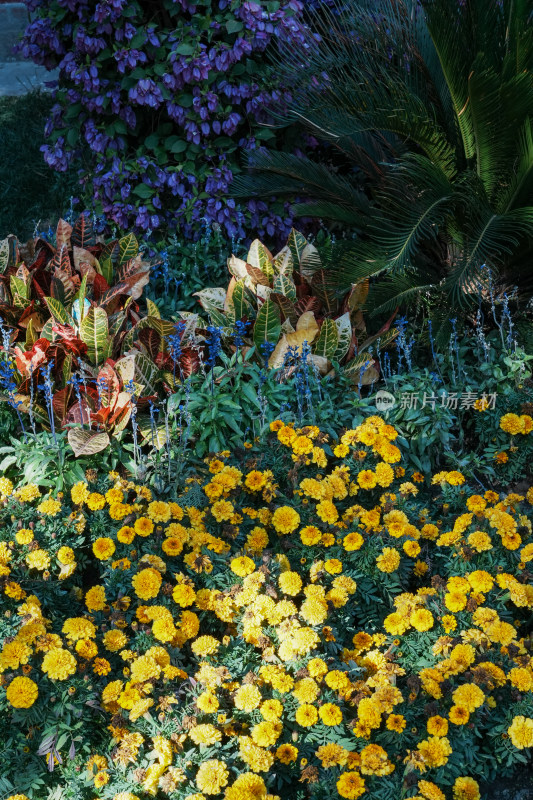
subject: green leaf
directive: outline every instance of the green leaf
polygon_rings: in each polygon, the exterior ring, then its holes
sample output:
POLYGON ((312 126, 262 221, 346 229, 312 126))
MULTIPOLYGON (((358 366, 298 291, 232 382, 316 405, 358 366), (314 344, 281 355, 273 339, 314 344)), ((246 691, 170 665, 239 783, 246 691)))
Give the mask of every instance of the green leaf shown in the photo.
POLYGON ((84 310, 84 303, 86 295, 87 281, 87 273, 83 276, 78 293, 79 308, 80 320, 84 319, 83 318, 84 310))
POLYGON ((262 343, 269 342, 275 345, 279 338, 281 331, 281 320, 278 306, 270 300, 266 300, 259 310, 256 319, 253 332, 253 341, 259 351, 262 343))
POLYGON ((143 199, 149 199, 154 195, 154 191, 151 187, 144 183, 139 183, 132 191, 132 193, 143 199))
POLYGON ((5 237, 0 243, 0 271, 1 273, 5 272, 9 262, 9 239, 5 237))
POLYGON ((138 254, 139 248, 137 240, 134 234, 130 233, 119 240, 119 267, 136 256, 138 254))
POLYGON ((154 317, 160 319, 161 319, 161 315, 156 304, 151 300, 147 298, 147 304, 148 316, 154 317))
POLYGON ((108 339, 108 318, 104 309, 96 307, 92 307, 82 321, 80 325, 80 337, 87 346, 89 359, 95 364, 102 363, 105 358, 109 350, 108 339))
POLYGON ((273 286, 273 291, 282 295, 295 302, 297 298, 296 291, 296 287, 293 281, 283 273, 281 273, 275 276, 273 286))
POLYGON ((274 274, 273 256, 267 248, 257 239, 252 242, 247 257, 247 263, 253 267, 260 270, 265 275, 269 282, 273 278, 274 274))
POLYGON ((229 34, 237 33, 243 30, 243 23, 235 19, 231 20, 231 19, 226 22, 226 29, 229 34))
POLYGON ((244 317, 248 317, 253 316, 253 307, 246 296, 248 292, 245 279, 241 279, 236 282, 233 293, 232 299, 236 320, 240 320, 244 317))
POLYGON ((68 441, 76 457, 92 455, 102 451, 110 444, 110 440, 108 434, 104 432, 99 432, 84 430, 80 428, 71 428, 68 432, 68 441))
POLYGON ((292 257, 294 265, 299 266, 303 250, 307 244, 307 241, 303 235, 294 229, 292 229, 289 235, 287 246, 289 247, 292 257))
POLYGON ((101 273, 104 278, 110 287, 113 281, 113 264, 111 256, 107 255, 100 260, 101 273))
POLYGON ((186 42, 183 42, 176 47, 175 50, 178 54, 187 56, 191 55, 195 52, 195 48, 193 45, 186 42))
POLYGON ((348 352, 352 337, 352 329, 349 312, 347 312, 335 320, 335 324, 337 328, 338 344, 334 356, 340 362, 348 352))
POLYGON ((322 324, 318 338, 314 344, 313 349, 314 354, 331 359, 337 350, 338 344, 338 334, 337 327, 334 320, 330 319, 325 319, 322 324))
POLYGON ((56 321, 61 324, 75 327, 75 322, 71 316, 60 301, 50 297, 45 297, 45 301, 50 312, 56 321))

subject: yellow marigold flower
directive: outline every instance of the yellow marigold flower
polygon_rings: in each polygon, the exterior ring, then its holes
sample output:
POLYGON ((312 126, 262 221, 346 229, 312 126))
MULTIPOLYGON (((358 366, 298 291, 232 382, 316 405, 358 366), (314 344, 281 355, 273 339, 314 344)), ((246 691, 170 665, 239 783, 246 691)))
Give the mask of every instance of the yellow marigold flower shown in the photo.
POLYGON ((298 574, 298 573, 288 570, 286 570, 280 574, 278 581, 281 589, 283 593, 292 596, 298 595, 302 587, 302 580, 298 574))
POLYGON ((41 493, 38 487, 34 484, 28 484, 16 490, 14 494, 22 502, 30 502, 40 497, 41 493))
POLYGON ((432 782, 421 780, 418 783, 418 790, 420 794, 424 800, 446 800, 444 793, 440 790, 438 786, 432 782))
POLYGON ((267 546, 269 542, 268 532, 263 527, 255 526, 249 533, 246 540, 246 549, 254 553, 261 553, 267 546))
POLYGON ((527 692, 533 690, 533 673, 529 670, 523 667, 518 667, 516 668, 512 668, 509 673, 509 677, 511 684, 521 692, 527 692))
POLYGON ((232 559, 230 563, 230 568, 233 573, 240 577, 244 577, 251 574, 255 571, 255 565, 254 561, 250 558, 246 556, 243 556, 232 559))
POLYGON ((467 601, 467 596, 463 592, 457 591, 452 592, 445 593, 444 601, 447 609, 453 612, 457 612, 462 610, 466 607, 467 601))
POLYGON ((96 658, 93 663, 93 672, 98 675, 103 676, 109 674, 111 670, 111 666, 109 662, 103 658, 96 658))
POLYGON ((208 690, 200 694, 196 699, 196 704, 199 710, 205 713, 215 713, 219 708, 219 702, 217 696, 213 692, 208 690))
POLYGON ((330 574, 335 575, 341 573, 343 568, 342 562, 338 559, 327 559, 324 563, 324 570, 330 574))
POLYGON ((38 696, 38 688, 36 683, 28 677, 21 676, 17 676, 9 684, 6 691, 6 698, 13 708, 30 708, 35 702, 38 696))
POLYGON ((226 500, 219 500, 213 504, 211 508, 211 512, 213 516, 217 522, 221 522, 226 521, 231 519, 233 515, 235 510, 233 504, 226 500))
POLYGON ((361 549, 364 543, 364 539, 362 535, 358 532, 351 532, 346 535, 343 540, 343 545, 344 549, 348 552, 352 552, 361 549))
POLYGON ((474 531, 467 536, 467 541, 470 547, 478 552, 488 551, 488 550, 492 549, 492 542, 490 537, 488 533, 481 531, 474 531))
POLYGON ((75 484, 71 489, 70 493, 73 504, 77 506, 81 506, 86 503, 89 497, 89 492, 88 488, 87 483, 82 481, 75 484))
POLYGON ((283 744, 277 747, 276 756, 278 760, 282 763, 287 765, 297 760, 298 753, 298 749, 294 746, 290 744, 283 744))
POLYGON ((127 636, 120 630, 116 629, 112 629, 105 632, 103 638, 103 643, 107 650, 111 652, 116 652, 122 649, 126 644, 128 640, 127 636))
POLYGON ((222 733, 209 722, 202 725, 197 725, 189 731, 189 735, 195 744, 214 744, 222 739, 222 733))
POLYGON ((152 520, 147 517, 139 517, 134 523, 134 529, 136 534, 142 537, 147 537, 153 532, 154 528, 154 524, 152 520))
POLYGON ((33 531, 29 529, 22 528, 16 532, 15 537, 16 540, 19 545, 24 545, 28 544, 33 540, 34 536, 33 531))
POLYGON ((282 731, 282 726, 280 722, 272 722, 263 720, 252 727, 250 733, 254 743, 261 747, 268 748, 275 744, 282 731))
POLYGON ((50 557, 47 551, 42 549, 38 549, 29 553, 25 559, 27 564, 30 569, 36 569, 40 571, 47 570, 49 567, 51 562, 50 557))
POLYGON ((106 604, 105 588, 100 585, 96 585, 87 591, 85 597, 85 602, 86 606, 89 611, 99 611, 104 609, 106 604))
POLYGON ((5 477, 1 477, 0 480, 0 494, 4 497, 8 497, 12 494, 13 490, 13 485, 12 481, 5 477))
POLYGON ((89 510, 93 511, 102 510, 105 506, 105 497, 99 493, 93 492, 88 495, 86 502, 89 510))
POLYGON ((404 551, 409 557, 414 558, 420 554, 421 548, 417 541, 409 540, 403 543, 403 549, 404 551))
POLYGON ((386 725, 387 729, 398 733, 402 733, 406 725, 406 721, 404 716, 399 714, 390 714, 387 718, 386 725))
POLYGON ((244 484, 249 490, 254 491, 258 491, 262 489, 265 485, 266 481, 266 475, 262 472, 258 470, 251 470, 247 475, 245 479, 244 484))
POLYGON ((68 565, 75 562, 75 554, 72 548, 67 546, 63 546, 58 550, 57 554, 57 558, 60 563, 64 565, 68 565))
POLYGON ((77 640, 75 647, 76 651, 82 658, 86 660, 90 660, 94 658, 97 654, 98 650, 96 643, 88 638, 77 640))
POLYGON ((357 476, 357 481, 360 487, 363 489, 369 490, 374 488, 377 486, 378 480, 376 474, 371 470, 361 470, 357 476))
POLYGON ((259 707, 262 699, 259 689, 254 684, 247 684, 240 687, 237 690, 234 697, 234 704, 236 708, 243 711, 250 712, 259 707))
POLYGON ((223 787, 227 786, 229 774, 228 770, 224 762, 214 759, 209 759, 201 764, 196 775, 196 784, 200 791, 207 795, 215 795, 220 793, 223 787))
POLYGON ((291 445, 293 452, 297 455, 305 455, 311 453, 313 449, 313 444, 312 440, 305 436, 297 436, 292 440, 291 445))
MULTIPOLYGON (((257 800, 266 800, 267 796, 267 790, 263 779, 258 775, 251 772, 246 772, 239 775, 231 787, 227 788, 224 795, 224 800, 244 800, 247 798, 257 798, 257 800)), ((192 800, 201 800, 193 797, 192 800)))
POLYGON ((70 618, 65 621, 62 628, 62 633, 64 633, 71 643, 81 639, 93 639, 96 635, 96 627, 90 620, 83 617, 77 617, 73 618, 70 618))
POLYGON ((292 442, 297 436, 296 432, 290 425, 284 425, 277 430, 277 437, 280 442, 285 445, 290 446, 292 442))
POLYGON ((165 523, 169 521, 171 517, 171 511, 168 503, 160 501, 154 501, 148 504, 147 512, 150 519, 157 523, 165 523))
POLYGON ((427 730, 429 735, 438 737, 443 736, 447 736, 448 730, 448 721, 443 717, 437 715, 429 718, 427 722, 427 730))
POLYGON ((347 800, 356 800, 366 791, 364 779, 357 772, 353 772, 344 772, 337 781, 336 784, 337 791, 339 795, 347 800))
POLYGON ((418 743, 417 748, 421 755, 424 763, 429 769, 437 768, 446 764, 449 756, 453 752, 449 740, 445 737, 432 737, 418 743))
POLYGON ((516 435, 522 432, 522 424, 519 416, 513 413, 508 413, 500 418, 500 427, 503 431, 508 433, 512 435, 516 435))
POLYGON ((300 538, 303 544, 307 546, 312 546, 321 541, 322 535, 319 529, 315 526, 310 525, 301 529, 300 534, 300 538))
POLYGON ((464 725, 468 723, 470 716, 468 709, 462 706, 451 706, 449 713, 449 719, 453 724, 458 725, 464 725))
POLYGON ((377 568, 381 571, 387 573, 392 573, 399 567, 400 561, 400 553, 395 548, 385 547, 382 552, 378 557, 376 561, 377 568))
POLYGON ((343 747, 336 743, 329 743, 320 747, 319 747, 315 754, 321 762, 324 769, 327 769, 336 766, 344 766, 348 760, 348 751, 343 747))
POLYGON ((212 636, 204 635, 195 640, 190 647, 196 656, 203 657, 216 653, 220 646, 220 642, 212 636))
POLYGON ((524 715, 514 716, 512 723, 508 729, 508 734, 514 747, 518 749, 525 749, 533 746, 533 718, 526 718, 524 715))
POLYGON ((454 703, 467 709, 469 713, 471 713, 481 706, 485 699, 485 693, 476 685, 471 683, 467 683, 460 686, 453 692, 452 697, 454 703))
POLYGON ((284 708, 281 702, 276 699, 270 699, 263 702, 260 707, 259 710, 263 718, 268 721, 273 722, 277 721, 283 715, 284 708))
POLYGON ((175 602, 183 608, 193 605, 196 597, 196 593, 193 587, 188 584, 179 584, 174 587, 172 595, 175 602))
POLYGON ((371 744, 364 747, 360 754, 361 761, 360 766, 361 772, 366 775, 373 775, 384 776, 392 773, 396 767, 389 761, 387 753, 380 745, 375 744, 371 744))
POLYGON ((281 534, 290 534, 297 528, 300 522, 300 516, 296 510, 288 506, 281 506, 274 511, 271 522, 276 531, 281 534))
POLYGON ((117 540, 122 543, 127 544, 131 544, 134 539, 136 534, 134 528, 130 526, 122 526, 117 532, 117 540))
POLYGON ((75 657, 68 651, 62 648, 58 647, 50 650, 45 654, 42 665, 43 672, 47 673, 48 677, 53 680, 64 680, 68 677, 76 672, 77 663, 75 657))
POLYGON ((302 727, 309 727, 314 725, 318 720, 318 713, 316 708, 309 704, 302 704, 296 711, 295 718, 297 723, 302 727))
POLYGON ((453 796, 454 800, 481 800, 481 797, 478 783, 473 778, 467 777, 459 777, 454 781, 453 792, 453 796))
POLYGON ((100 560, 108 560, 114 553, 116 549, 115 543, 108 537, 100 537, 95 540, 92 547, 94 555, 100 560))
POLYGON ((418 608, 410 615, 409 621, 413 628, 421 633, 429 630, 434 626, 434 619, 432 613, 426 609, 418 608))
POLYGON ((145 600, 151 599, 157 596, 162 582, 162 577, 159 571, 151 567, 139 571, 132 579, 132 585, 137 596, 142 599, 145 600))
POLYGON ((324 724, 330 726, 335 726, 340 724, 343 717, 341 709, 336 704, 330 703, 326 703, 319 708, 319 716, 324 724))
POLYGON ((61 508, 61 503, 57 500, 52 498, 48 498, 39 504, 37 510, 42 514, 48 516, 56 516, 59 512, 61 508))

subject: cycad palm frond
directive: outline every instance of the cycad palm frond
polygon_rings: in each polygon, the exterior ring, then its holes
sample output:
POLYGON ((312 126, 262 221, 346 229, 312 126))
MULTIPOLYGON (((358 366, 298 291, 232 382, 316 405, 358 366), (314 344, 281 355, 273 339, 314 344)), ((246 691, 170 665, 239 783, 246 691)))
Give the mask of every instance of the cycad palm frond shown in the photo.
MULTIPOLYGON (((280 45, 277 66, 283 82, 292 89, 290 109, 277 111, 285 121, 297 121, 320 140, 327 141, 348 166, 345 172, 336 172, 308 159, 265 160, 260 154, 249 177, 235 181, 239 194, 286 193, 293 187, 304 201, 295 207, 298 214, 312 214, 352 225, 361 233, 328 272, 328 279, 344 285, 386 272, 416 274, 420 292, 432 284, 444 287, 449 302, 464 302, 475 293, 485 262, 494 270, 511 270, 515 255, 525 264, 524 241, 531 251, 533 192, 533 140, 531 120, 533 105, 533 9, 531 0, 337 0, 330 9, 323 7, 312 17, 308 38, 298 54, 280 45), (360 180, 371 203, 363 203, 360 180)), ((406 284, 397 297, 411 298, 411 288, 406 284)))
POLYGON ((279 196, 289 194, 293 196, 319 197, 332 214, 336 210, 337 217, 324 214, 327 218, 355 222, 363 214, 368 214, 370 205, 366 196, 358 190, 350 180, 333 172, 326 166, 306 158, 287 153, 259 150, 249 154, 247 164, 254 171, 253 175, 236 175, 232 185, 232 194, 237 197, 249 197, 251 193, 260 196, 279 196))

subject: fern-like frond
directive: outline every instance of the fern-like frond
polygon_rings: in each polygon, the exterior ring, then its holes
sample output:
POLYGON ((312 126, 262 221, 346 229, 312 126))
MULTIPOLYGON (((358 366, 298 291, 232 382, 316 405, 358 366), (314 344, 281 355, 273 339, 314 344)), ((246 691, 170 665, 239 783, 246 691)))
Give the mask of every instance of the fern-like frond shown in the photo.
POLYGON ((533 238, 533 206, 513 210, 503 214, 494 214, 489 207, 476 208, 475 214, 476 222, 469 227, 462 251, 452 267, 446 283, 452 301, 464 305, 477 291, 478 285, 484 282, 483 267, 487 264, 498 272, 505 257, 511 255, 522 239, 533 238))
POLYGON ((326 166, 305 157, 287 153, 262 150, 253 152, 247 159, 247 165, 252 174, 236 175, 231 188, 232 197, 255 197, 288 195, 320 199, 344 210, 345 215, 357 211, 359 215, 368 213, 369 201, 363 193, 357 190, 352 182, 332 171, 326 166))

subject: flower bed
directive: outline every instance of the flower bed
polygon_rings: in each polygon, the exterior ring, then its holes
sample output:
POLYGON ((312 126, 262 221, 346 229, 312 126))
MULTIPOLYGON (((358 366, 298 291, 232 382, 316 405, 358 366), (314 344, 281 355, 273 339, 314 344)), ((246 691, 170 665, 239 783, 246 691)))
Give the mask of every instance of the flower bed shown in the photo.
MULTIPOLYGON (((1 566, 4 601, 1 699, 4 748, 0 760, 4 794, 41 798, 47 787, 63 787, 65 797, 135 800, 158 796, 191 800, 324 797, 476 800, 479 780, 512 773, 533 743, 533 672, 531 666, 532 489, 525 495, 471 492, 460 471, 437 472, 429 485, 420 474, 405 474, 395 429, 376 416, 334 441, 313 425, 298 429, 280 422, 236 464, 228 451, 210 457, 176 500, 156 500, 149 489, 115 473, 103 477, 92 471, 65 496, 44 497, 37 486, 14 487, 6 478, 0 481, 3 496, 1 566)), ((518 424, 531 427, 525 414, 518 424)))

